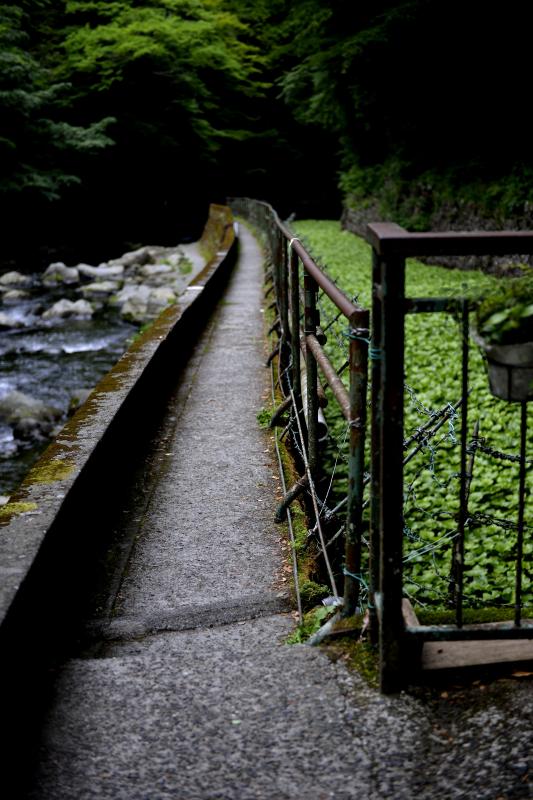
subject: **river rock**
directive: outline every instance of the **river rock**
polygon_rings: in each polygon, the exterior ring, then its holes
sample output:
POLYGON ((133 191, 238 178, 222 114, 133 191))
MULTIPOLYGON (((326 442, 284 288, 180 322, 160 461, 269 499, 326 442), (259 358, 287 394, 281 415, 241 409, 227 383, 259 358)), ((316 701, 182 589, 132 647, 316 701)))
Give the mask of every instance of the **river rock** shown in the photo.
POLYGON ((168 264, 157 263, 143 266, 137 270, 136 275, 140 278, 141 282, 145 283, 153 287, 168 286, 173 284, 180 273, 174 268, 168 264))
POLYGON ((147 311, 150 316, 156 316, 167 306, 175 302, 176 298, 176 295, 173 290, 168 287, 159 287, 153 289, 150 293, 147 311))
POLYGON ((165 250, 165 248, 160 246, 144 246, 133 251, 129 251, 118 258, 111 260, 107 263, 111 266, 120 265, 126 268, 130 268, 136 266, 140 266, 154 262, 165 250))
POLYGON ((24 323, 19 319, 12 317, 4 312, 0 312, 0 330, 4 330, 20 328, 24 327, 24 323))
POLYGON ((42 314, 43 319, 82 317, 86 318, 91 317, 93 313, 93 309, 91 305, 87 300, 81 299, 76 301, 72 301, 66 298, 64 298, 53 304, 53 306, 42 314))
POLYGON ((62 262, 56 262, 49 265, 43 274, 42 279, 43 283, 48 286, 52 286, 61 283, 70 284, 78 282, 80 277, 78 267, 68 267, 62 262))
POLYGON ((0 419, 12 426, 15 438, 26 440, 40 440, 48 438, 53 432, 57 424, 63 415, 60 409, 48 405, 39 399, 31 397, 14 389, 0 398, 0 419))
POLYGON ((0 285, 5 286, 28 286, 31 282, 31 277, 16 271, 10 271, 0 276, 0 285))
POLYGON ((128 282, 115 294, 110 297, 108 301, 108 305, 120 307, 125 303, 132 298, 138 298, 147 302, 149 294, 150 287, 136 284, 132 282, 128 282))
POLYGON ((8 304, 11 303, 16 303, 22 300, 26 299, 30 296, 28 292, 20 289, 11 289, 3 294, 3 301, 8 304))
POLYGON ((81 288, 81 291, 84 297, 104 298, 109 295, 116 294, 120 286, 119 282, 113 281, 109 281, 97 281, 86 285, 81 288))
POLYGON ((121 306, 121 315, 129 321, 142 324, 152 318, 147 310, 152 288, 144 284, 139 285, 129 285, 116 295, 117 304, 121 306))
POLYGON ((158 282, 159 285, 161 281, 168 281, 169 274, 173 273, 172 267, 168 264, 160 264, 150 264, 142 266, 138 271, 140 275, 150 283, 158 282))
POLYGON ((81 263, 78 267, 79 274, 94 281, 99 281, 118 280, 122 278, 124 273, 124 266, 120 264, 102 264, 97 267, 89 266, 81 263))

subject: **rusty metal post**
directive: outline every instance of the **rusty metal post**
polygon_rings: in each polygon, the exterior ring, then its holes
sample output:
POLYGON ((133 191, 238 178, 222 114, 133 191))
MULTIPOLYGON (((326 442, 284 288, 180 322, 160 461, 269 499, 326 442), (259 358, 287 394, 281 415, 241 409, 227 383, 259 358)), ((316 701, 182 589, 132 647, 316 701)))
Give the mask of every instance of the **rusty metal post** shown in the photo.
POLYGON ((356 611, 360 593, 360 585, 363 580, 361 573, 362 514, 363 506, 365 438, 366 415, 367 357, 368 346, 367 342, 369 318, 368 311, 362 311, 352 315, 350 319, 350 343, 349 347, 350 377, 349 391, 350 405, 350 438, 348 462, 349 474, 345 544, 344 590, 343 617, 352 616, 356 611))
POLYGON ((515 608, 514 623, 516 627, 521 627, 522 589, 522 570, 523 548, 524 517, 525 497, 526 469, 527 420, 527 401, 522 401, 521 407, 520 450, 519 491, 518 524, 517 537, 517 548, 515 582, 515 608))
MULTIPOLYGON (((317 364, 311 349, 306 347, 307 399, 307 452, 311 477, 315 477, 318 464, 318 410, 319 406, 317 388, 317 364)), ((312 334, 316 336, 317 318, 316 300, 317 296, 317 283, 310 275, 306 273, 304 279, 305 304, 304 325, 304 335, 312 334)))
POLYGON ((291 246, 290 251, 290 324, 291 331, 290 338, 292 365, 291 375, 294 394, 298 408, 301 408, 300 395, 301 391, 300 376, 301 367, 300 362, 301 345, 300 344, 300 297, 299 274, 299 261, 298 256, 291 246))
POLYGON ((369 574, 369 634, 371 642, 377 646, 379 635, 379 627, 377 615, 375 594, 379 591, 380 583, 380 489, 381 459, 381 371, 382 363, 381 352, 382 326, 381 301, 381 261, 373 248, 372 255, 372 321, 369 353, 371 364, 371 482, 370 517, 369 574))
POLYGON ((382 308, 381 331, 381 348, 382 352, 380 414, 380 570, 379 615, 380 682, 382 692, 396 691, 402 685, 402 648, 405 629, 402 612, 403 504, 403 424, 404 402, 404 334, 405 260, 402 256, 381 256, 382 281, 381 286, 382 308))
POLYGON ((272 258, 272 269, 274 289, 274 300, 271 306, 276 308, 278 315, 280 309, 282 289, 282 238, 281 233, 277 227, 274 219, 271 215, 269 222, 270 237, 269 235, 270 245, 270 250, 272 258))
POLYGON ((467 499, 469 480, 467 473, 467 447, 468 425, 468 383, 469 361, 469 308, 467 300, 462 300, 462 375, 461 442, 460 465, 460 505, 458 523, 458 535, 454 543, 454 553, 453 576, 456 625, 460 628, 463 624, 464 565, 464 547, 465 529, 467 514, 467 499))
POLYGON ((280 301, 279 308, 281 329, 282 353, 288 344, 290 336, 289 329, 289 275, 288 252, 288 243, 281 231, 279 231, 280 243, 280 257, 281 277, 280 286, 280 301))

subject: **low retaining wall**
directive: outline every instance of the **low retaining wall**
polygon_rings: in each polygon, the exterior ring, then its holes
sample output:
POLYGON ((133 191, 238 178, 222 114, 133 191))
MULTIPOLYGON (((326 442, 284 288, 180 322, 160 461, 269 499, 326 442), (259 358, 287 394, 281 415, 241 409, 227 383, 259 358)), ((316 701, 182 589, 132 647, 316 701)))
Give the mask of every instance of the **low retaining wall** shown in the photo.
POLYGON ((66 425, 27 476, 8 504, 0 510, 0 641, 2 645, 2 689, 25 673, 28 682, 33 681, 39 664, 47 666, 56 660, 65 640, 75 629, 85 591, 90 584, 94 564, 105 548, 105 533, 109 528, 109 514, 131 478, 133 465, 146 445, 177 381, 180 367, 186 363, 192 346, 205 325, 235 262, 237 245, 231 213, 227 207, 212 205, 202 240, 205 249, 210 249, 212 256, 206 266, 175 304, 166 309, 147 331, 140 335, 111 371, 99 383, 86 402, 66 425))

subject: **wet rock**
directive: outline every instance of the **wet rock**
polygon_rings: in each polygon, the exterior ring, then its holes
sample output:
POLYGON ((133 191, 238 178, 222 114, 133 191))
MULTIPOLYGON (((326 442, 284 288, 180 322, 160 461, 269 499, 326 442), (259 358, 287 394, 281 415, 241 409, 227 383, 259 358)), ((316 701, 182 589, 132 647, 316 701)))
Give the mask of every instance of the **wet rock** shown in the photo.
POLYGON ((153 289, 150 293, 148 304, 148 314, 151 316, 157 316, 164 308, 176 301, 176 295, 173 290, 168 287, 159 287, 153 289))
POLYGON ((82 287, 81 291, 84 297, 105 298, 106 296, 116 294, 120 286, 119 282, 106 280, 104 281, 97 281, 82 287))
POLYGON ((148 245, 126 253, 116 259, 112 259, 107 263, 111 266, 120 265, 127 269, 135 266, 140 266, 151 263, 157 260, 159 254, 165 252, 166 248, 158 246, 148 246, 148 245))
POLYGON ((7 304, 12 303, 16 303, 22 300, 26 299, 30 296, 28 292, 20 289, 11 289, 3 294, 3 301, 7 304))
POLYGON ((124 266, 120 264, 102 264, 97 267, 89 266, 81 263, 78 267, 79 274, 94 281, 101 281, 118 280, 122 278, 124 273, 124 266))
POLYGON ((155 318, 163 309, 176 300, 176 294, 170 287, 152 287, 146 284, 142 284, 137 286, 128 286, 123 290, 125 299, 122 304, 121 311, 122 316, 129 321, 142 324, 155 318))
MULTIPOLYGON (((124 293, 120 301, 121 307, 121 315, 129 321, 141 324, 151 318, 148 312, 148 305, 152 288, 144 284, 136 286, 131 285, 122 290, 124 293)), ((116 298, 120 298, 120 293, 116 298)))
POLYGON ((63 414, 60 409, 48 405, 39 399, 30 397, 19 391, 13 390, 0 398, 0 419, 11 425, 15 437, 26 441, 31 440, 42 440, 51 436, 63 414))
POLYGON ((0 330, 4 330, 20 328, 24 327, 24 323, 20 319, 13 317, 8 314, 4 312, 0 312, 0 330))
POLYGON ((168 282, 169 277, 173 274, 174 270, 169 264, 151 264, 142 266, 139 270, 139 274, 143 277, 142 278, 152 285, 161 285, 164 283, 168 282))
POLYGON ((29 276, 16 271, 10 271, 0 276, 0 285, 5 286, 26 286, 30 285, 32 278, 29 276))
POLYGON ((78 268, 74 267, 68 267, 62 262, 56 262, 49 265, 43 274, 42 279, 43 283, 48 286, 52 286, 61 283, 70 284, 78 282, 80 277, 78 268))
POLYGON ((115 294, 109 298, 109 305, 121 307, 130 299, 137 299, 142 302, 147 302, 149 297, 150 287, 142 284, 136 284, 132 282, 128 282, 115 294))
POLYGON ((93 313, 93 309, 91 305, 88 301, 81 299, 74 301, 64 298, 54 303, 55 304, 41 315, 43 319, 65 318, 78 317, 86 318, 91 317, 93 313))

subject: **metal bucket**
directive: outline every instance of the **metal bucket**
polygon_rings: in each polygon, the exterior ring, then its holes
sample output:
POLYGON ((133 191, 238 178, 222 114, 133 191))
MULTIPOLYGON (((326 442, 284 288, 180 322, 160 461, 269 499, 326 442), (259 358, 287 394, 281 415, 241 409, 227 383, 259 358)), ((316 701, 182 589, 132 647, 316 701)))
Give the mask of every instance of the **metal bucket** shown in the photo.
POLYGON ((487 361, 490 391, 496 397, 513 402, 523 402, 533 399, 533 342, 514 344, 493 344, 486 341, 476 332, 472 332, 472 337, 485 353, 487 361))

